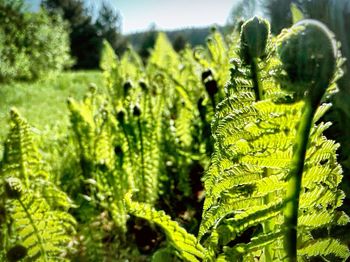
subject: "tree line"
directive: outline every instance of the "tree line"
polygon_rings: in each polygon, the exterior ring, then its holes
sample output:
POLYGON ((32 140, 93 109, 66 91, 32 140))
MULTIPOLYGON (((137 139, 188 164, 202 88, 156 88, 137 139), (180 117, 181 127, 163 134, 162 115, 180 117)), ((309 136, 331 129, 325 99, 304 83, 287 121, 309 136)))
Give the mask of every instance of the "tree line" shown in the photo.
POLYGON ((51 14, 59 14, 64 20, 68 22, 70 31, 69 33, 71 54, 76 60, 74 67, 76 69, 93 69, 98 67, 102 49, 103 40, 106 39, 110 44, 117 54, 121 54, 126 48, 126 39, 122 36, 120 27, 121 21, 119 14, 111 5, 104 1, 103 1, 98 14, 97 19, 93 19, 92 15, 86 7, 82 0, 43 0, 41 6, 51 14))
MULTIPOLYGON (((46 20, 41 22, 57 29, 52 31, 63 36, 56 39, 66 39, 64 35, 68 34, 68 40, 69 53, 73 60, 61 62, 66 67, 73 65, 73 69, 94 69, 99 68, 103 39, 107 40, 117 54, 121 55, 130 44, 138 52, 145 61, 154 45, 158 29, 153 25, 147 31, 124 36, 121 31, 121 18, 117 10, 107 1, 103 1, 95 15, 87 7, 83 0, 42 0, 40 13, 46 20), (56 28, 61 27, 60 31, 56 28)), ((307 17, 321 20, 333 31, 341 42, 343 54, 347 59, 347 68, 350 68, 350 39, 344 31, 350 23, 350 3, 346 0, 254 0, 244 0, 234 5, 226 25, 218 28, 223 34, 230 33, 235 28, 239 30, 239 26, 246 19, 260 10, 271 20, 271 33, 278 34, 283 29, 292 25, 292 15, 290 9, 292 3, 297 5, 307 17)), ((24 7, 24 0, 0 0, 0 7, 4 15, 0 17, 0 34, 2 30, 5 37, 0 37, 0 40, 5 38, 7 27, 12 28, 12 32, 30 31, 23 23, 17 24, 8 21, 17 21, 28 15, 28 11, 24 7)), ((210 27, 192 28, 167 31, 166 33, 176 51, 181 51, 188 43, 192 46, 204 45, 210 31, 210 27)), ((8 43, 2 45, 0 41, 0 53, 2 57, 6 56, 9 52, 6 47, 8 43)), ((22 44, 17 42, 12 52, 14 57, 24 49, 17 46, 22 44)), ((17 59, 12 58, 7 61, 23 61, 22 57, 17 59)), ((66 57, 67 50, 63 48, 65 52, 61 52, 61 57, 66 57)), ((25 52, 36 47, 25 47, 25 52)), ((46 51, 51 48, 45 46, 46 51)), ((16 67, 17 66, 21 62, 16 62, 16 67)), ((63 47, 67 43, 61 43, 63 47)), ((54 42, 50 41, 53 47, 54 42)), ((26 23, 34 23, 30 21, 26 23)), ((40 32, 44 34, 48 32, 40 32)))

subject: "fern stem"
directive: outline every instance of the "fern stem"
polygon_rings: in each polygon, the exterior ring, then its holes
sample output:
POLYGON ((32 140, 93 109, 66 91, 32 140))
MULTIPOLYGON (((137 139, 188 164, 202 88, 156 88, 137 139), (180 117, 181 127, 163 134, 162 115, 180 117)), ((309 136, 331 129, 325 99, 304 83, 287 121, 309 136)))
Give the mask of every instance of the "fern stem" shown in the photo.
POLYGON ((133 147, 132 143, 130 141, 129 136, 124 126, 125 125, 122 125, 122 129, 128 145, 129 150, 128 151, 129 156, 131 164, 133 165, 133 159, 132 155, 131 150, 133 147))
POLYGON ((263 91, 262 84, 260 80, 260 77, 258 63, 257 58, 251 58, 251 64, 250 62, 251 67, 251 71, 253 83, 254 92, 255 92, 256 101, 259 101, 263 99, 263 91))
POLYGON ((306 100, 305 103, 302 116, 297 133, 296 142, 294 149, 289 176, 284 211, 284 222, 286 230, 285 235, 284 244, 287 255, 287 260, 292 262, 297 261, 297 225, 298 219, 299 199, 301 188, 302 177, 306 153, 309 136, 312 125, 313 119, 317 106, 313 106, 312 100, 306 100))
MULTIPOLYGON (((262 84, 260 79, 261 77, 260 76, 258 64, 258 59, 253 57, 251 57, 251 64, 250 62, 251 68, 251 74, 255 96, 255 101, 257 102, 262 100, 263 98, 263 89, 262 84)), ((264 249, 265 262, 266 261, 272 261, 271 253, 271 249, 268 244, 264 249)), ((263 229, 265 233, 267 233, 271 232, 271 225, 269 221, 268 221, 263 224, 263 229)), ((264 196, 264 202, 265 204, 269 204, 271 199, 269 195, 268 194, 265 198, 264 196)), ((267 169, 265 169, 264 173, 264 177, 267 177, 271 175, 271 170, 267 169)))
POLYGON ((145 167, 144 158, 144 152, 143 135, 141 123, 140 117, 138 117, 137 121, 139 132, 140 143, 141 165, 141 170, 142 188, 142 200, 145 201, 146 201, 146 197, 145 192, 146 187, 147 187, 145 179, 145 173, 144 171, 145 167))
POLYGON ((46 262, 48 261, 46 252, 44 248, 44 244, 39 231, 37 228, 35 223, 33 219, 32 218, 31 214, 29 213, 27 209, 23 203, 21 199, 17 199, 19 202, 21 206, 25 212, 33 228, 39 243, 42 256, 43 256, 43 261, 46 262))
MULTIPOLYGON (((129 159, 132 168, 135 168, 134 161, 132 154, 132 149, 135 152, 134 146, 130 140, 128 132, 125 127, 123 123, 122 126, 121 124, 122 130, 124 135, 128 146, 128 151, 127 149, 128 156, 130 160, 129 159)), ((134 183, 134 179, 133 175, 128 175, 128 181, 129 185, 131 188, 135 188, 134 183)))
MULTIPOLYGON (((269 244, 264 249, 265 262, 266 261, 272 261, 272 259, 271 255, 272 251, 269 244)), ((269 220, 263 223, 263 230, 265 234, 271 233, 273 228, 272 229, 271 221, 269 220)), ((271 198, 270 194, 267 194, 264 198, 264 204, 267 205, 271 202, 271 198)), ((268 177, 273 174, 271 172, 272 170, 268 168, 265 168, 264 173, 264 177, 268 177)))

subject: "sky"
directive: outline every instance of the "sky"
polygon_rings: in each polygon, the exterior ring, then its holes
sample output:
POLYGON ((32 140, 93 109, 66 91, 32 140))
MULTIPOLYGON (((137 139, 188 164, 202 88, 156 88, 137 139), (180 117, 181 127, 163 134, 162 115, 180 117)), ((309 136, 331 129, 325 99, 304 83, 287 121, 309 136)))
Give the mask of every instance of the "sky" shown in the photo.
MULTIPOLYGON (((232 6, 240 0, 108 0, 120 14, 122 18, 122 32, 126 34, 134 32, 147 30, 151 24, 155 24, 157 29, 164 30, 169 30, 187 27, 202 27, 215 24, 221 25, 225 24, 232 8, 232 6)), ((96 7, 103 1, 101 0, 85 0, 88 6, 96 7)), ((33 10, 39 5, 40 0, 26 0, 32 7, 33 10)))

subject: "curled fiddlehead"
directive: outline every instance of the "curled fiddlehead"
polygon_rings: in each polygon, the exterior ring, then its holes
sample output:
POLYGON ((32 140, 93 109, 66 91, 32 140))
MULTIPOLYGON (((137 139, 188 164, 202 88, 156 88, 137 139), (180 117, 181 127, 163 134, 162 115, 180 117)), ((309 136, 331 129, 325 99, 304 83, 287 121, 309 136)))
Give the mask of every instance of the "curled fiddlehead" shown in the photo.
POLYGON ((242 25, 241 36, 241 55, 244 61, 251 66, 251 71, 254 88, 255 93, 256 101, 263 99, 263 92, 262 85, 260 81, 258 62, 258 59, 264 57, 266 54, 267 45, 270 33, 270 28, 269 23, 264 19, 256 17, 250 19, 242 25))
POLYGON ((282 36, 282 40, 279 48, 279 52, 283 67, 291 83, 285 86, 288 91, 293 92, 296 100, 303 100, 305 102, 302 115, 297 132, 296 141, 293 153, 290 172, 287 179, 288 185, 287 187, 286 202, 284 209, 284 215, 286 231, 285 236, 284 243, 287 254, 288 261, 296 261, 297 257, 297 232, 299 201, 302 179, 307 147, 315 113, 327 88, 331 82, 336 69, 337 50, 335 41, 331 32, 322 23, 312 20, 303 20, 294 26, 282 36))

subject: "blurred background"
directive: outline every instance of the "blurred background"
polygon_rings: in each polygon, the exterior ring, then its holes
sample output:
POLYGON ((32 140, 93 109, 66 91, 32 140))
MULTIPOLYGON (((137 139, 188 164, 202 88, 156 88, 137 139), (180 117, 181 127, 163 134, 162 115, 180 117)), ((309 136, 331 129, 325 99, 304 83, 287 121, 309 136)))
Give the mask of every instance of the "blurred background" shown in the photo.
MULTIPOLYGON (((350 30, 350 0, 180 0, 174 1, 163 0, 0 0, 0 157, 3 152, 3 142, 9 129, 9 109, 14 105, 35 129, 40 150, 55 176, 66 179, 69 188, 73 184, 66 174, 75 176, 79 167, 75 150, 69 142, 72 136, 66 100, 69 96, 81 101, 92 82, 96 87, 103 87, 103 74, 100 68, 103 46, 106 39, 119 58, 132 49, 140 55, 140 64, 146 65, 154 47, 159 33, 164 32, 172 46, 174 56, 186 54, 186 47, 206 46, 210 35, 217 31, 228 44, 232 35, 238 40, 240 28, 244 21, 255 15, 267 18, 271 24, 271 33, 276 36, 285 28, 292 26, 293 22, 302 18, 310 18, 319 20, 328 26, 334 33, 343 57, 342 64, 343 76, 338 82, 339 91, 331 99, 333 106, 324 119, 333 123, 332 127, 326 133, 327 137, 342 144, 337 153, 344 172, 344 176, 341 185, 347 195, 342 208, 350 215, 350 30)), ((190 168, 199 185, 204 169, 198 164, 190 168)), ((349 232, 344 237, 349 245, 349 232)), ((185 203, 184 199, 180 197, 178 203, 185 203)))
MULTIPOLYGON (((67 96, 82 97, 89 82, 101 83, 101 75, 99 66, 104 38, 108 41, 119 57, 131 46, 142 58, 145 63, 155 43, 158 32, 165 32, 176 52, 181 52, 187 45, 193 47, 205 44, 213 26, 226 37, 238 30, 243 21, 255 15, 260 15, 270 20, 272 33, 277 36, 283 28, 291 27, 294 16, 317 19, 326 24, 334 33, 338 41, 345 61, 343 67, 344 75, 338 82, 340 91, 333 98, 334 106, 328 117, 334 123, 328 135, 345 145, 339 150, 339 156, 347 175, 350 170, 350 143, 350 60, 350 0, 223 0, 217 1, 203 0, 179 1, 161 0, 0 0, 0 121, 5 127, 0 133, 2 139, 6 131, 6 117, 10 106, 16 106, 23 110, 30 121, 40 127, 46 116, 39 113, 41 107, 52 111, 52 115, 64 120, 66 111, 65 100, 67 96), (50 106, 53 98, 55 107, 50 106)), ((56 118, 49 117, 45 123, 52 123, 56 118)), ((350 188, 344 182, 345 191, 349 194, 350 188)))
POLYGON ((128 45, 132 45, 143 57, 147 57, 147 50, 151 48, 154 43, 155 36, 158 31, 165 31, 176 51, 180 51, 187 44, 194 46, 204 44, 212 26, 217 27, 222 33, 227 34, 242 21, 255 15, 264 16, 270 20, 273 34, 277 34, 285 27, 289 27, 292 23, 291 3, 296 6, 304 13, 305 17, 318 19, 327 24, 336 34, 338 39, 342 44, 343 53, 347 58, 349 51, 349 40, 345 30, 349 25, 349 16, 350 10, 349 1, 345 0, 224 0, 220 1, 200 0, 187 1, 183 0, 176 1, 138 0, 129 1, 124 0, 18 0, 1 0, 2 18, 6 24, 17 13, 28 13, 32 16, 46 15, 57 20, 58 15, 69 34, 70 55, 74 62, 70 65, 75 69, 89 69, 98 67, 102 39, 107 39, 114 49, 120 56, 128 45))

